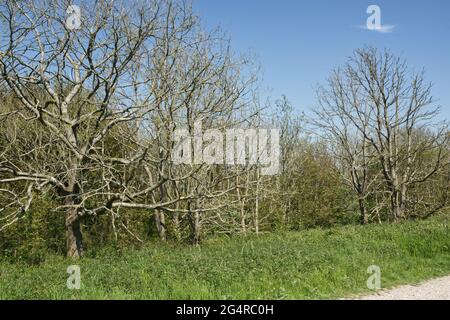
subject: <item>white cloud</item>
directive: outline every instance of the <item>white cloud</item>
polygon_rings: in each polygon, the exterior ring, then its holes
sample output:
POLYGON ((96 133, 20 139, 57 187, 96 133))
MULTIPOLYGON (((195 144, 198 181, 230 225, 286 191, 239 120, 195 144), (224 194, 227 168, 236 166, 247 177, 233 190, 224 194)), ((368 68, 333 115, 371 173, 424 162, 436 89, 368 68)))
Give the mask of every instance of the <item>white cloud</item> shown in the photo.
MULTIPOLYGON (((379 28, 377 28, 373 30, 370 31, 374 31, 382 33, 389 33, 393 32, 393 31, 396 26, 394 25, 383 25, 379 28)), ((366 28, 367 30, 367 27, 366 28)))
POLYGON ((371 31, 382 33, 392 33, 394 30, 396 26, 394 25, 383 25, 377 28, 374 29, 370 29, 366 26, 368 25, 362 25, 358 26, 358 28, 366 30, 371 31))

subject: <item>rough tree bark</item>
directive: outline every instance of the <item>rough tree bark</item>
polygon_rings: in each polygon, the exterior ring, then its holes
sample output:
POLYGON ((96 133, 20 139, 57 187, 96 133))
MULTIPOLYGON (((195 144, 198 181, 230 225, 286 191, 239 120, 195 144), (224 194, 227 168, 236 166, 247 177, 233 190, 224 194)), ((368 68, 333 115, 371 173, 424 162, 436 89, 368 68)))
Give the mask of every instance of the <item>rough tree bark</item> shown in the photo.
POLYGON ((75 260, 80 259, 83 255, 84 248, 83 247, 83 239, 81 229, 81 219, 76 208, 74 208, 75 202, 73 196, 68 196, 65 200, 65 205, 69 207, 66 213, 65 225, 66 229, 66 238, 67 258, 75 260))

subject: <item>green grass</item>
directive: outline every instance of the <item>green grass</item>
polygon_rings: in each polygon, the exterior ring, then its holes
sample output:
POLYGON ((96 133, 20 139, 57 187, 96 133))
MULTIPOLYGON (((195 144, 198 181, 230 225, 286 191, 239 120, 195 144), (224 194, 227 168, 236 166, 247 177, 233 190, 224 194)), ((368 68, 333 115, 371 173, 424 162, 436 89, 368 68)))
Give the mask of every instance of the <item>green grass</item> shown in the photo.
POLYGON ((209 241, 200 247, 179 246, 157 243, 150 244, 143 249, 119 253, 111 251, 98 254, 96 258, 86 258, 79 262, 81 269, 81 290, 70 291, 66 288, 67 268, 72 262, 56 257, 50 258, 39 266, 0 263, 0 299, 308 299, 334 298, 369 292, 366 286, 368 276, 367 269, 371 264, 380 266, 382 273, 382 287, 389 287, 401 284, 414 283, 434 277, 450 274, 450 237, 449 228, 450 216, 446 215, 419 222, 406 222, 394 225, 351 226, 324 230, 309 230, 303 232, 215 239, 209 241))

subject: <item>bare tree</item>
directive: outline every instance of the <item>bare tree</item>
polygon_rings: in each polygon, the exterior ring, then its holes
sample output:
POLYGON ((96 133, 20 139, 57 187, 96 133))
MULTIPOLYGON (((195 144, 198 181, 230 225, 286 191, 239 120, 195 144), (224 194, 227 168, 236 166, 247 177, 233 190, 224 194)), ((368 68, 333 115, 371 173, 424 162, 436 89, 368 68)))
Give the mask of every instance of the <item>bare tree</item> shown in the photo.
POLYGON ((3 228, 18 221, 29 209, 37 192, 53 192, 62 202, 60 208, 66 210, 67 256, 78 259, 83 253, 81 226, 82 218, 87 215, 110 214, 117 223, 120 209, 143 209, 155 214, 158 230, 161 238, 165 238, 165 213, 184 212, 178 202, 200 203, 202 197, 210 199, 226 192, 223 190, 210 191, 202 182, 193 189, 179 189, 183 180, 201 181, 198 175, 203 166, 188 166, 185 170, 175 167, 170 158, 173 147, 172 134, 179 125, 191 125, 198 119, 218 119, 218 115, 224 118, 240 106, 239 100, 250 80, 242 82, 239 70, 241 63, 233 60, 215 34, 205 34, 198 26, 197 20, 188 5, 180 1, 135 1, 131 7, 126 1, 108 1, 86 2, 81 5, 81 24, 75 29, 68 27, 66 11, 71 1, 20 1, 8 0, 0 5, 0 17, 3 33, 0 44, 0 85, 13 102, 10 109, 0 113, 3 124, 11 126, 6 134, 10 145, 0 152, 0 193, 11 201, 4 209, 3 228), (33 128, 32 136, 23 136, 30 131, 20 132, 14 129, 21 123, 33 128))
POLYGON ((377 181, 378 173, 374 165, 376 158, 366 137, 369 132, 370 114, 364 111, 358 114, 354 111, 366 109, 367 98, 353 78, 347 77, 341 69, 337 69, 329 79, 327 88, 322 87, 317 91, 319 108, 315 110, 316 118, 312 121, 317 133, 329 142, 327 145, 337 161, 337 166, 343 178, 356 194, 360 213, 360 224, 368 224, 369 212, 367 205, 367 198, 372 194, 371 189, 377 181), (358 128, 353 124, 352 117, 358 119, 358 128))
MULTIPOLYGON (((137 6, 130 12, 121 9, 117 2, 101 1, 95 3, 93 10, 83 7, 82 24, 78 30, 71 30, 66 23, 66 11, 70 5, 70 1, 4 1, 1 7, 2 28, 5 32, 0 47, 0 66, 1 80, 18 101, 14 115, 39 124, 40 129, 52 135, 54 140, 49 148, 58 150, 58 165, 50 167, 46 162, 25 166, 22 161, 6 157, 2 159, 0 169, 7 177, 0 182, 23 181, 29 182, 27 189, 30 200, 34 189, 43 185, 53 188, 64 201, 63 207, 67 209, 66 220, 68 257, 78 258, 83 251, 79 219, 86 213, 86 201, 93 196, 93 190, 86 185, 84 176, 88 173, 104 169, 114 162, 132 163, 143 156, 140 152, 118 160, 103 151, 101 145, 116 127, 131 124, 148 111, 140 98, 142 78, 131 73, 133 65, 144 52, 144 47, 154 37, 161 22, 161 6, 150 2, 145 6, 137 6), (39 97, 36 93, 36 87, 43 91, 39 97)), ((107 193, 104 189, 112 184, 106 182, 97 186, 96 194, 107 193)), ((29 153, 39 152, 34 145, 29 153)), ((12 215, 12 222, 18 219, 20 215, 12 215)))
MULTIPOLYGON (((344 67, 336 72, 330 81, 328 90, 322 91, 321 100, 324 108, 320 114, 327 130, 335 137, 346 152, 352 175, 356 177, 356 167, 362 168, 359 163, 355 168, 354 158, 358 153, 364 165, 368 149, 377 159, 378 165, 382 172, 389 196, 392 215, 395 221, 404 218, 407 205, 413 201, 407 197, 409 186, 425 182, 442 168, 445 157, 444 146, 449 137, 444 134, 447 126, 441 125, 435 120, 440 108, 432 107, 431 84, 425 83, 424 72, 416 73, 409 72, 405 61, 387 51, 380 53, 375 48, 364 48, 356 51, 354 55, 344 67), (428 152, 434 154, 426 168, 417 164, 419 155, 428 152), (359 140, 359 148, 352 146, 350 138, 359 140), (421 132, 427 132, 425 137, 420 138, 421 132)), ((354 185, 359 190, 362 185, 356 178, 354 185)), ((363 178, 366 171, 363 167, 363 178)))
POLYGON ((285 227, 289 222, 289 215, 292 209, 292 201, 298 191, 295 186, 295 182, 291 174, 295 165, 300 159, 298 158, 301 138, 303 116, 296 115, 290 102, 284 94, 282 98, 276 101, 276 114, 274 117, 275 121, 274 125, 280 129, 280 146, 281 150, 280 165, 280 176, 275 180, 276 190, 273 196, 275 201, 281 201, 280 203, 282 215, 282 222, 285 227))

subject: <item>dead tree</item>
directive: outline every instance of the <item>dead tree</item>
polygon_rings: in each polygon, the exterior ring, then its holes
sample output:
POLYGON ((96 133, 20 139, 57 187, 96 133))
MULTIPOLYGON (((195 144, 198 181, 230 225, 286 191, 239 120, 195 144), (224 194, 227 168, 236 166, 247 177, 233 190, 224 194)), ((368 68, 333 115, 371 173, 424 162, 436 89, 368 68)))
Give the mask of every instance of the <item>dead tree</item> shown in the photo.
POLYGON ((204 187, 182 193, 172 190, 181 181, 191 178, 199 170, 195 166, 182 170, 174 169, 170 158, 173 142, 168 138, 187 111, 200 105, 205 107, 194 114, 203 116, 207 114, 214 115, 239 109, 239 99, 245 90, 239 72, 240 64, 233 62, 220 45, 215 53, 211 50, 218 40, 201 32, 196 19, 189 7, 182 1, 135 1, 131 7, 126 1, 101 1, 80 5, 81 16, 78 24, 68 19, 67 11, 72 1, 32 1, 22 2, 10 0, 0 3, 0 21, 3 34, 0 43, 0 85, 14 102, 11 109, 0 112, 2 125, 10 126, 6 133, 11 145, 0 151, 0 193, 10 201, 2 210, 2 228, 18 221, 29 209, 37 192, 54 192, 61 201, 60 209, 66 210, 67 256, 78 259, 83 253, 81 227, 82 219, 87 215, 109 214, 117 219, 120 209, 142 209, 158 213, 160 233, 164 238, 164 213, 184 210, 176 203, 189 201, 198 202, 200 197, 212 197, 223 192, 206 192, 204 187), (20 123, 36 130, 32 137, 14 129, 20 123), (155 118, 159 124, 155 127, 155 118))
POLYGON ((355 51, 349 62, 332 77, 328 89, 322 96, 322 101, 326 107, 321 118, 325 120, 326 127, 346 150, 347 155, 355 154, 350 147, 346 128, 352 128, 350 134, 359 139, 361 152, 369 148, 376 159, 383 176, 386 189, 389 194, 391 214, 394 221, 405 218, 408 204, 415 201, 408 198, 408 190, 413 185, 426 182, 442 168, 445 157, 445 147, 448 137, 444 134, 447 127, 436 120, 440 108, 432 106, 434 102, 431 93, 431 85, 425 81, 424 72, 411 73, 408 69, 405 61, 387 51, 381 52, 369 47, 355 51), (433 154, 426 168, 417 164, 419 156, 425 153, 433 154), (426 138, 420 138, 421 132, 427 132, 426 138), (338 124, 332 121, 337 118, 338 124))
POLYGON ((328 81, 328 86, 319 88, 317 92, 319 107, 315 112, 316 118, 311 121, 317 134, 328 141, 327 147, 334 156, 341 175, 345 181, 354 192, 358 200, 360 223, 367 224, 369 219, 369 208, 367 208, 367 199, 372 193, 371 187, 377 182, 378 173, 374 165, 376 160, 366 136, 369 131, 370 113, 355 114, 355 110, 365 109, 367 98, 353 79, 346 78, 342 70, 337 68, 328 81), (359 119, 357 128, 350 117, 359 119))

